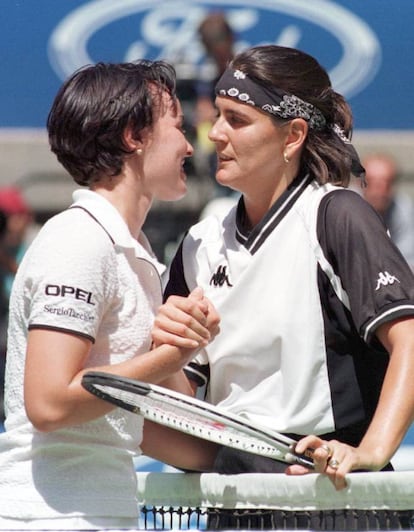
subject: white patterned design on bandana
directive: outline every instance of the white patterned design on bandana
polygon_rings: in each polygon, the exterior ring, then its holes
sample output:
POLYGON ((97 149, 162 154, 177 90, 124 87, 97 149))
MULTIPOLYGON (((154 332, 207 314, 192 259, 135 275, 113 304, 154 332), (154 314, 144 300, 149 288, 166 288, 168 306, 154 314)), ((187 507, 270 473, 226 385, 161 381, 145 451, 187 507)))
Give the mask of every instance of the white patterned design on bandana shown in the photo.
POLYGON ((226 90, 224 89, 220 89, 218 93, 221 96, 229 96, 233 98, 237 98, 238 99, 244 103, 254 106, 256 106, 255 102, 251 99, 249 94, 244 92, 240 92, 237 88, 233 87, 231 88, 226 90))
POLYGON ((233 76, 237 79, 244 79, 246 78, 246 74, 240 70, 235 70, 233 76))
POLYGON ((308 121, 310 127, 319 129, 325 125, 326 121, 321 112, 311 104, 304 101, 297 96, 287 94, 289 95, 284 95, 282 100, 278 106, 271 106, 275 109, 274 113, 283 118, 303 118, 308 121))

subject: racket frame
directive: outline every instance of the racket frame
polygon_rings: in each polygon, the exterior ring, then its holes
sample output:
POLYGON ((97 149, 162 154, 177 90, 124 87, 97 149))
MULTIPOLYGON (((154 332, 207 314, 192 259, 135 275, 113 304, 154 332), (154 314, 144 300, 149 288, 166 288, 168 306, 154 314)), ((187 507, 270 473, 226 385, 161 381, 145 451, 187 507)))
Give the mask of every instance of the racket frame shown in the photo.
MULTIPOLYGON (((295 440, 265 427, 255 425, 241 417, 193 397, 185 395, 175 391, 155 385, 105 372, 89 371, 82 377, 82 386, 92 394, 108 402, 152 421, 189 434, 220 443, 217 439, 208 437, 204 434, 198 434, 180 425, 175 425, 157 416, 148 414, 139 404, 139 397, 147 397, 151 400, 177 407, 208 421, 218 423, 232 431, 237 431, 245 437, 250 437, 255 440, 259 440, 276 451, 280 456, 276 459, 291 464, 300 464, 310 469, 314 468, 311 455, 300 455, 294 452, 295 440), (137 398, 137 404, 131 404, 110 394, 109 390, 103 391, 100 386, 113 388, 134 394, 137 398)), ((263 454, 256 451, 246 448, 242 450, 256 454, 263 454)), ((157 410, 146 403, 146 407, 153 411, 162 409, 161 405, 157 410)), ((223 445, 229 445, 241 449, 238 445, 227 442, 223 445)), ((263 456, 269 456, 264 451, 263 456)))

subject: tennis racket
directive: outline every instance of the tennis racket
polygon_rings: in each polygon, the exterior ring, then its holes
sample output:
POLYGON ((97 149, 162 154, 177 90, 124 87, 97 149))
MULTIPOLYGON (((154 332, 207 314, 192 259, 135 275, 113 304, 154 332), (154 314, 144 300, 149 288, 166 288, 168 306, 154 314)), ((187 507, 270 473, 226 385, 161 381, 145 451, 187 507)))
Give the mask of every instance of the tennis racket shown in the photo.
POLYGON ((82 385, 89 392, 102 399, 154 422, 197 437, 223 445, 291 464, 295 463, 300 464, 312 469, 314 464, 310 456, 295 454, 294 447, 297 441, 264 427, 260 427, 253 424, 244 418, 230 413, 222 409, 197 399, 159 386, 106 373, 91 371, 85 374, 82 379, 82 385))

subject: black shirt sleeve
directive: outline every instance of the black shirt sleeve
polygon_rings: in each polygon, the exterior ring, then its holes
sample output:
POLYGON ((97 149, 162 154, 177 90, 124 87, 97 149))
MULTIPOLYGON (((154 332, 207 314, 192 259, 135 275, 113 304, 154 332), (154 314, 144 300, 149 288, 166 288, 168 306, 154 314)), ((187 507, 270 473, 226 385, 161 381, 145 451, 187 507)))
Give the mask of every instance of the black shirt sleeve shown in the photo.
POLYGON ((348 190, 337 190, 325 196, 320 205, 318 216, 317 235, 322 248, 335 273, 340 279, 343 287, 349 297, 350 309, 355 325, 361 336, 368 338, 380 324, 401 317, 414 314, 414 276, 408 264, 390 238, 382 219, 368 203, 355 192, 348 190))
POLYGON ((170 295, 188 296, 190 292, 185 279, 183 261, 183 243, 182 241, 171 263, 169 270, 169 275, 165 290, 164 291, 164 301, 166 301, 170 295))

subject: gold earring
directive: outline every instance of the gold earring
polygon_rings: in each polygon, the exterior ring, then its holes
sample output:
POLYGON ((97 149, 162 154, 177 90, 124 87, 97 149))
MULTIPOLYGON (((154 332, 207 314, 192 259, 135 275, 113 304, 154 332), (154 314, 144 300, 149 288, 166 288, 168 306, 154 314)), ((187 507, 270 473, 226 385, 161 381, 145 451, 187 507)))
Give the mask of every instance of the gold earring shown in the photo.
POLYGON ((138 155, 142 155, 143 151, 143 150, 142 148, 138 148, 136 151, 136 152, 138 155))
POLYGON ((285 150, 283 153, 284 162, 287 164, 290 162, 286 152, 285 150))

